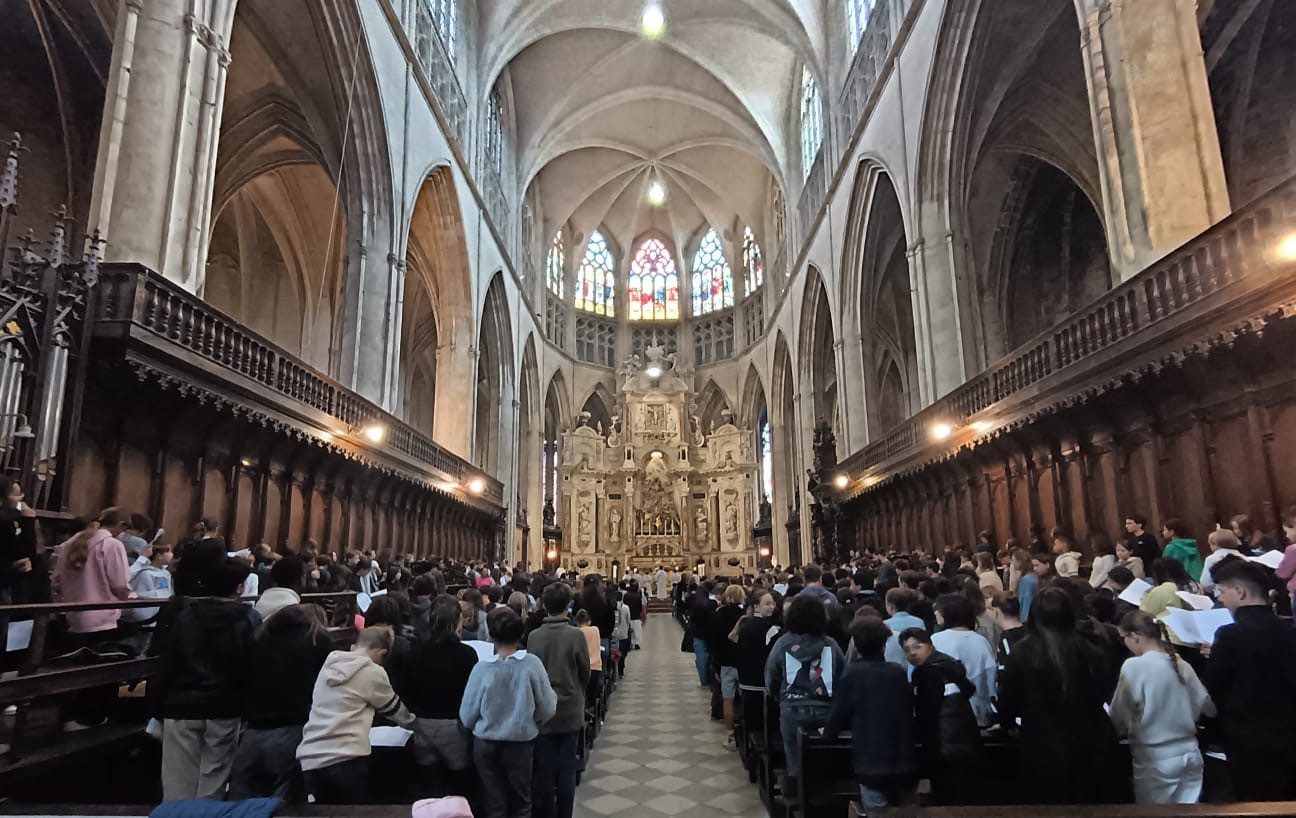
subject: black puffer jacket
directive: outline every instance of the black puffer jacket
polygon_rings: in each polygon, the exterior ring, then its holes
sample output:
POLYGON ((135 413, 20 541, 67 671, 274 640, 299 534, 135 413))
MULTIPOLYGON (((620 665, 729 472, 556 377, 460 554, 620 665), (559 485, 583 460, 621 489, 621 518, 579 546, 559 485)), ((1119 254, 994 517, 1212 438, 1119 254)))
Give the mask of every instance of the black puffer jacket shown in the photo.
POLYGON ((981 742, 979 728, 970 703, 971 696, 975 693, 975 685, 967 677, 965 669, 961 662, 942 652, 933 652, 925 663, 914 668, 912 683, 914 688, 917 737, 922 746, 922 755, 925 765, 943 762, 970 763, 981 757, 981 742), (958 692, 945 695, 949 684, 956 686, 958 692))
POLYGON ((255 613, 250 607, 234 599, 200 599, 178 603, 181 607, 166 634, 166 645, 159 651, 161 666, 150 686, 157 688, 159 712, 162 718, 198 720, 241 717, 243 709, 243 684, 254 632, 255 613))

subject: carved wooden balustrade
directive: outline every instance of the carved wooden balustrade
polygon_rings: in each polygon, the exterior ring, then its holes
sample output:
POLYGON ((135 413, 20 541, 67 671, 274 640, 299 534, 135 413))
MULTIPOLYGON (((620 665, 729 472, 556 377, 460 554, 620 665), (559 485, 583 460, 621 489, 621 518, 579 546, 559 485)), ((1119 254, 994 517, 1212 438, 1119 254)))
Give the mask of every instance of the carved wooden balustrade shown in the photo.
POLYGON ((394 465, 425 481, 466 486, 478 478, 486 484, 480 498, 499 508, 503 498, 501 483, 384 410, 171 282, 138 265, 105 265, 101 272, 95 327, 95 339, 125 341, 129 361, 171 370, 184 377, 196 371, 213 379, 210 386, 222 394, 235 394, 295 419, 303 431, 328 441, 354 436, 354 446, 380 458, 396 453, 394 465), (381 424, 386 433, 381 443, 371 444, 356 432, 370 423, 381 424))
POLYGON ((1021 416, 1076 399, 1102 382, 1151 366, 1261 317, 1296 298, 1296 278, 1292 274, 1292 261, 1276 257, 1277 244, 1296 230, 1296 180, 1290 180, 1236 213, 1030 341, 848 458, 842 468, 857 477, 868 474, 867 485, 950 449, 952 445, 964 445, 1021 416))

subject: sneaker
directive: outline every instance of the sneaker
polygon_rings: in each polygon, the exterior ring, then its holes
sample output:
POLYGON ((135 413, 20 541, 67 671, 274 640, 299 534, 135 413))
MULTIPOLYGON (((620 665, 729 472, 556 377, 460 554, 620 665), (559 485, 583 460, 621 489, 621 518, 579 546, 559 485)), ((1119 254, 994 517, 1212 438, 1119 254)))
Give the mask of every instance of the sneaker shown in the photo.
POLYGON ((738 748, 734 736, 730 735, 726 740, 724 744, 724 748, 729 751, 737 751, 738 748))

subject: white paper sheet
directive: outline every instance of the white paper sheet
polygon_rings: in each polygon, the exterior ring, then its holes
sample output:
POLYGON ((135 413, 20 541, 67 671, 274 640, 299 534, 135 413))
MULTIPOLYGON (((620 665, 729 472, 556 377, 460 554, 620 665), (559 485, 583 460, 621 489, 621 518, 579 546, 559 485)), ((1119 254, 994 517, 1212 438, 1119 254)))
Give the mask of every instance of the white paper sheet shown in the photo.
POLYGON ((361 614, 366 613, 371 604, 372 600, 369 594, 358 592, 356 598, 357 607, 361 614))
POLYGON ((495 653, 494 644, 490 642, 481 640, 465 640, 463 643, 473 648, 477 654, 478 661, 485 661, 494 657, 495 653))
POLYGON ((412 731, 398 726, 379 726, 370 728, 370 742, 372 747, 403 747, 407 745, 413 733, 412 731))
POLYGON ((1210 610, 1214 608, 1214 601, 1212 597, 1205 595, 1195 594, 1185 591, 1179 591, 1175 593, 1179 598, 1186 602, 1195 610, 1210 610))
POLYGON ((1193 611, 1171 608, 1166 610, 1166 623, 1180 641, 1192 644, 1213 644, 1216 632, 1220 627, 1233 623, 1233 616, 1227 609, 1223 608, 1201 611, 1193 611))
POLYGON ((1153 588, 1152 584, 1140 578, 1135 578, 1130 584, 1117 598, 1132 605, 1138 606, 1141 602, 1144 596, 1153 588))
POLYGON ((1271 550, 1259 556, 1251 557, 1246 557, 1247 560, 1258 563, 1275 570, 1281 562, 1283 557, 1283 552, 1275 550, 1271 550))
POLYGON ((13 652, 29 648, 33 628, 34 620, 25 620, 9 623, 7 633, 6 652, 13 652))

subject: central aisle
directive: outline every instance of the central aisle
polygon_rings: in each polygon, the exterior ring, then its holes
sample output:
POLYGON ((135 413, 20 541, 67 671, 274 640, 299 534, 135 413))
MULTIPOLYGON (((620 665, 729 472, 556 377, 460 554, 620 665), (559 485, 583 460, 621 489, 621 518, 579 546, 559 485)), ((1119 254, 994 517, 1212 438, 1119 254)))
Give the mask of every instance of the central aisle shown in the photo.
POLYGON ((646 624, 643 648, 629 654, 626 677, 614 692, 605 727, 592 748, 590 762, 577 789, 575 818, 598 818, 629 812, 639 818, 655 816, 739 816, 743 818, 765 818, 766 814, 736 752, 725 749, 724 724, 710 720, 710 693, 699 685, 691 654, 680 652, 681 628, 668 614, 654 613, 646 624))

